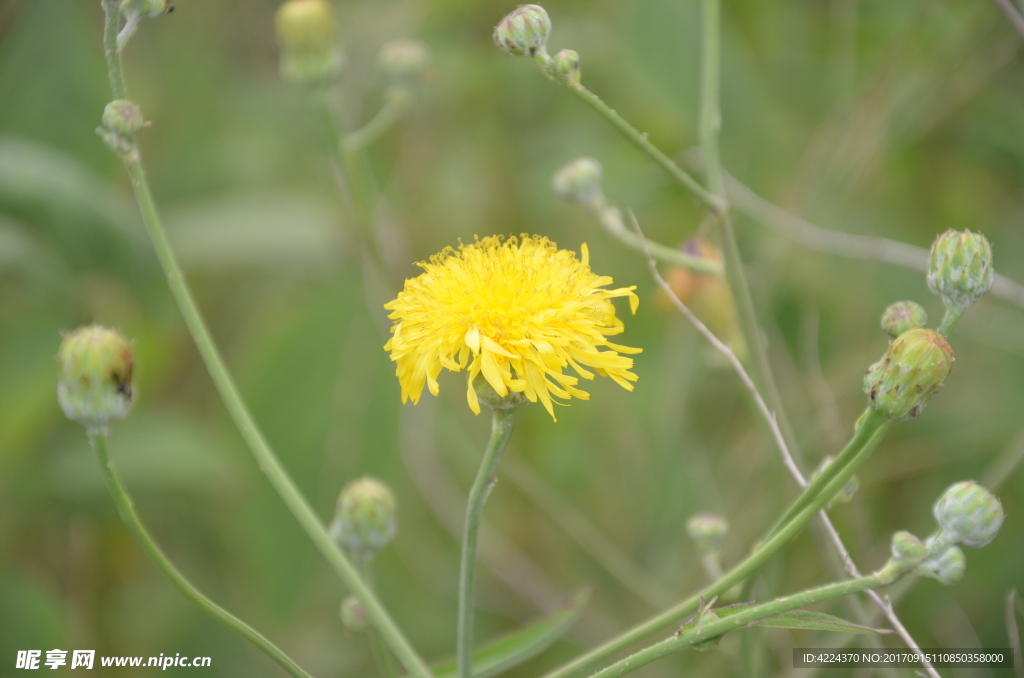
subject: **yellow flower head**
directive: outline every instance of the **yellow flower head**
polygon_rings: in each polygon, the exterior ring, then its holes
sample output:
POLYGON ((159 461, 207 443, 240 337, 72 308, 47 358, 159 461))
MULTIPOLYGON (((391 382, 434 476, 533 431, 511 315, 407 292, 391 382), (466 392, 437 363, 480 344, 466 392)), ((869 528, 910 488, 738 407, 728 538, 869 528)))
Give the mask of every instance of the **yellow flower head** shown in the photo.
POLYGON ((623 323, 616 316, 610 298, 627 296, 634 314, 639 303, 633 287, 608 290, 601 287, 613 283, 612 278, 591 272, 586 244, 581 245, 582 258, 539 235, 505 239, 495 235, 455 249, 448 248, 419 265, 425 272, 407 281, 396 299, 385 305, 394 321, 391 338, 385 347, 396 364, 404 401, 418 402, 425 383, 434 396, 439 392, 437 377, 443 367, 456 372, 468 367, 468 400, 470 408, 479 415, 480 407, 473 381, 480 374, 501 398, 516 391, 532 402, 540 400, 554 419, 552 397, 589 399, 589 393, 575 388, 579 378, 562 372, 568 366, 586 380, 595 376, 586 366, 631 391, 637 376, 630 371, 634 360, 622 355, 642 352, 638 349, 613 344, 605 338, 623 332, 623 323))

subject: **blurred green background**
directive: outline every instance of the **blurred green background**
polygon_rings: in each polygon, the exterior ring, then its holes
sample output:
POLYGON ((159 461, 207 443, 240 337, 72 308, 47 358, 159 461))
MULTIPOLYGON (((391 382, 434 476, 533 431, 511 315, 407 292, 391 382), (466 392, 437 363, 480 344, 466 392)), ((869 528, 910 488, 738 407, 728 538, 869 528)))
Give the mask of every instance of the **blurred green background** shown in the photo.
MULTIPOLYGON (((649 236, 675 245, 698 231, 700 207, 581 102, 544 78, 528 60, 505 57, 491 44, 491 27, 514 5, 476 0, 348 0, 336 3, 349 61, 335 97, 350 126, 369 119, 384 95, 374 53, 388 39, 413 36, 429 45, 434 63, 411 111, 367 156, 381 196, 377 222, 393 281, 367 280, 335 186, 323 131, 300 90, 280 81, 272 29, 274 0, 179 0, 174 15, 144 24, 126 51, 128 90, 152 122, 140 142, 155 192, 199 303, 257 419, 292 475, 326 521, 342 484, 367 472, 390 482, 400 499, 400 535, 377 560, 380 594, 418 649, 433 660, 453 653, 459 524, 489 422, 465 407, 463 375, 445 375, 441 395, 404 408, 384 345, 389 322, 381 306, 421 259, 473 235, 539 233, 573 249, 587 241, 594 270, 638 288, 642 303, 621 341, 641 348, 634 394, 601 380, 553 422, 539 406, 522 412, 486 515, 478 637, 491 637, 557 608, 584 586, 596 587, 588 612, 567 640, 514 674, 532 676, 673 603, 705 580, 683 526, 691 513, 713 509, 730 519, 726 563, 736 562, 796 492, 733 374, 721 368, 683 318, 662 308, 642 258, 614 242, 579 208, 558 202, 548 186, 553 170, 581 154, 601 160, 610 199, 634 209, 649 236), (582 545, 594 527, 645 575, 631 586, 582 545)), ((212 669, 170 669, 167 675, 277 676, 280 669, 194 608, 157 573, 119 522, 80 427, 64 419, 55 402, 55 355, 61 332, 94 321, 118 327, 136 342, 138 401, 131 416, 113 429, 112 452, 145 520, 175 562, 207 593, 257 627, 317 676, 364 676, 374 672, 364 638, 346 635, 336 614, 344 591, 260 474, 214 391, 149 247, 122 166, 93 133, 109 95, 102 52, 100 1, 6 0, 0 3, 0 675, 12 674, 17 649, 95 649, 103 655, 206 654, 212 669)), ((981 230, 994 243, 997 271, 1024 281, 1024 44, 992 2, 730 0, 723 5, 723 154, 727 169, 760 194, 824 227, 927 245, 946 228, 981 230)), ((1024 309, 990 297, 968 311, 952 339, 958 362, 944 389, 918 420, 897 426, 863 471, 857 499, 831 513, 862 570, 882 565, 893 530, 932 531, 931 503, 954 480, 995 480, 1009 518, 993 545, 969 553, 966 580, 950 588, 925 579, 904 587, 896 609, 923 647, 1006 647, 1004 602, 1011 587, 1024 588, 1024 471, 1012 464, 1024 454, 1024 309)), ((740 217, 736 227, 774 365, 807 469, 840 446, 865 403, 860 375, 886 348, 877 320, 889 302, 914 298, 938 321, 942 308, 919 273, 886 264, 817 254, 740 217)), ((696 0, 551 0, 552 48, 580 52, 585 83, 672 155, 695 144, 700 19, 696 0)), ((644 675, 787 675, 792 645, 837 646, 848 638, 753 630, 752 657, 741 657, 738 633, 711 653, 680 655, 644 670, 644 675)), ((834 579, 827 550, 811 529, 763 569, 754 590, 759 598, 834 579)), ((841 601, 822 609, 854 619, 854 610, 841 601)))

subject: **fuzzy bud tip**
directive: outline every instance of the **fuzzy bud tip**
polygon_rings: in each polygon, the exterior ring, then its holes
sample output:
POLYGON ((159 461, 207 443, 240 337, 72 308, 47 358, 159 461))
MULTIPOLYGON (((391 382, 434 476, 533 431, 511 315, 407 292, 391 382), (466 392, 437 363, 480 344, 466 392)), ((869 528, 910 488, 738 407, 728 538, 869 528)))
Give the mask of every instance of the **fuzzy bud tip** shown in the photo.
POLYGON ((352 633, 363 633, 369 628, 369 619, 364 605, 353 595, 346 596, 341 604, 339 613, 343 625, 346 630, 352 633))
POLYGON ((991 288, 994 281, 994 269, 991 245, 984 235, 967 230, 961 231, 949 230, 937 237, 931 249, 927 273, 927 283, 931 291, 940 296, 947 307, 964 309, 976 302, 991 288))
POLYGON ((397 529, 397 511, 396 500, 390 488, 380 481, 370 477, 363 477, 347 484, 340 494, 336 507, 337 537, 342 546, 354 553, 370 555, 386 546, 395 536, 397 529))
POLYGON ((901 301, 890 305, 884 312, 881 319, 881 328, 893 339, 911 329, 924 326, 927 322, 928 317, 924 307, 912 301, 901 301))
POLYGON ((557 76, 568 85, 573 86, 579 85, 581 81, 581 74, 579 54, 575 51, 570 49, 564 49, 555 54, 553 61, 554 71, 557 76))
POLYGON ((416 40, 404 39, 397 39, 388 42, 382 46, 378 54, 378 64, 387 77, 393 81, 403 83, 414 83, 418 81, 429 64, 429 51, 425 44, 416 40))
POLYGON ((102 429, 112 422, 124 418, 132 406, 134 394, 132 381, 133 359, 131 344, 118 332, 98 325, 79 328, 65 335, 58 351, 58 402, 67 417, 91 429, 102 429))
POLYGON ((979 548, 987 545, 996 537, 1005 517, 1004 510, 998 498, 982 486, 973 481, 962 481, 950 486, 936 502, 933 509, 934 516, 947 537, 953 541, 974 548, 979 548))
POLYGON ((545 49, 551 28, 551 21, 543 7, 535 4, 529 4, 520 6, 504 17, 494 29, 493 40, 502 51, 513 56, 532 56, 545 49))
POLYGON ((601 164, 595 159, 588 157, 582 157, 568 163, 557 170, 552 179, 552 186, 555 193, 561 198, 585 205, 589 205, 603 196, 602 185, 603 170, 601 164))
POLYGON ((888 417, 898 420, 907 420, 916 417, 924 408, 929 400, 942 386, 952 367, 954 359, 953 351, 942 336, 930 329, 916 328, 905 332, 892 341, 885 356, 869 368, 864 379, 864 391, 868 396, 871 407, 888 417))
POLYGON ((687 522, 686 527, 688 536, 694 541, 700 551, 704 552, 717 551, 721 549, 724 539, 728 531, 728 523, 724 518, 715 514, 705 512, 692 516, 687 522))
POLYGON ((959 547, 953 546, 948 548, 938 555, 928 559, 917 568, 918 574, 936 579, 944 584, 951 585, 963 579, 966 571, 966 557, 959 547))
POLYGON ((340 72, 343 60, 337 38, 335 12, 327 0, 287 0, 279 8, 275 17, 275 29, 281 50, 281 72, 284 77, 293 82, 313 85, 331 80, 340 72))

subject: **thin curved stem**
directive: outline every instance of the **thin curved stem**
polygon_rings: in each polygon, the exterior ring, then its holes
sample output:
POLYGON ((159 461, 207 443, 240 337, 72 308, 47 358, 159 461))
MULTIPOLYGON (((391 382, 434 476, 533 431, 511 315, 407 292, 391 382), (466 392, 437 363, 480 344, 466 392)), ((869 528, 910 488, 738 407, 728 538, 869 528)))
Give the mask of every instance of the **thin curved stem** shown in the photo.
POLYGON ((120 8, 118 0, 103 0, 102 5, 105 16, 104 39, 104 47, 109 79, 114 100, 127 98, 123 68, 119 53, 118 37, 120 26, 120 8))
POLYGON ((562 678, 577 675, 655 633, 666 630, 697 610, 702 600, 708 600, 727 591, 757 569, 801 531, 806 524, 837 494, 852 474, 871 454, 891 426, 892 420, 881 418, 869 418, 864 421, 858 431, 867 434, 854 437, 861 443, 849 464, 837 475, 801 510, 771 536, 767 538, 744 560, 718 580, 670 609, 655 616, 548 674, 545 678, 562 678))
POLYGON ((362 127, 346 135, 341 142, 342 152, 349 154, 355 154, 361 152, 385 133, 397 122, 408 108, 412 95, 408 88, 400 86, 393 86, 388 89, 384 103, 376 115, 362 127))
POLYGON ((625 226, 622 211, 619 207, 609 203, 603 195, 599 199, 584 205, 596 218, 608 233, 627 246, 644 254, 645 245, 651 256, 666 263, 686 268, 696 273, 722 276, 723 267, 720 261, 690 254, 682 250, 649 240, 642 241, 636 234, 625 226))
POLYGON ((475 607, 475 570, 479 529, 485 502, 496 480, 495 474, 500 457, 512 432, 515 410, 494 408, 492 418, 491 435, 469 495, 464 528, 460 568, 457 640, 458 678, 472 678, 473 626, 475 607))
POLYGON ((90 433, 89 440, 96 453, 105 482, 122 520, 137 542, 150 559, 175 587, 205 612, 246 639, 283 668, 287 673, 295 678, 311 678, 308 674, 272 642, 247 624, 219 606, 192 585, 176 568, 152 537, 135 510, 134 503, 120 479, 109 456, 106 434, 90 433))
MULTIPOLYGON (((352 564, 330 537, 319 518, 283 467, 256 424, 235 385, 200 313, 168 240, 152 195, 138 150, 134 148, 121 155, 129 176, 146 227, 158 258, 168 280, 168 284, 210 375, 226 407, 259 466, 311 540, 346 586, 365 606, 368 616, 409 673, 424 678, 431 676, 430 670, 398 628, 377 598, 365 584, 352 564)), ((104 44, 116 43, 117 21, 110 21, 111 7, 116 13, 117 5, 113 0, 105 0, 103 7, 107 14, 104 44)), ((106 52, 110 74, 121 72, 120 54, 115 50, 106 52)))
POLYGON ((561 83, 607 120, 630 141, 648 155, 678 183, 694 195, 713 211, 721 211, 722 201, 716 197, 660 150, 647 138, 646 134, 640 132, 596 95, 581 84, 561 83))

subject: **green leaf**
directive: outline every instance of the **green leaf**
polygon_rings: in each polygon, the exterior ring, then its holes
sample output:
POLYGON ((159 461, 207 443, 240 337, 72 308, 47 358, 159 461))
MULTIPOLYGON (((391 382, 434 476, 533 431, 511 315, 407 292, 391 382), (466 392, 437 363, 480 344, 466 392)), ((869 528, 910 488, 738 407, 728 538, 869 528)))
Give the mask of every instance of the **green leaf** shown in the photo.
MULTIPOLYGON (((590 597, 590 590, 584 590, 577 594, 569 606, 519 631, 494 641, 476 651, 473 660, 474 678, 489 678, 526 661, 536 656, 550 646, 576 623, 590 597)), ((455 678, 457 670, 456 661, 450 661, 436 667, 433 671, 435 678, 455 678)))
POLYGON ((837 632, 866 635, 883 635, 892 634, 893 630, 885 629, 877 629, 853 623, 831 615, 804 610, 794 610, 787 613, 762 620, 757 625, 769 627, 837 632))

